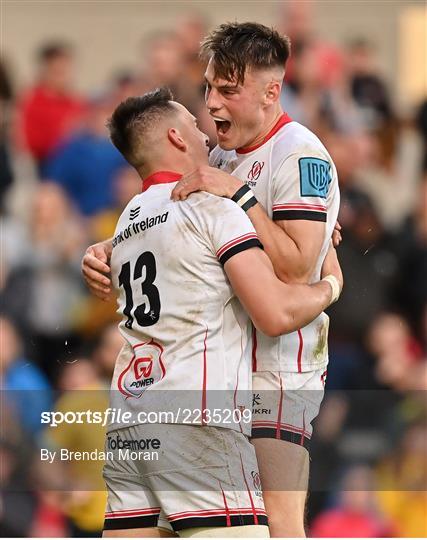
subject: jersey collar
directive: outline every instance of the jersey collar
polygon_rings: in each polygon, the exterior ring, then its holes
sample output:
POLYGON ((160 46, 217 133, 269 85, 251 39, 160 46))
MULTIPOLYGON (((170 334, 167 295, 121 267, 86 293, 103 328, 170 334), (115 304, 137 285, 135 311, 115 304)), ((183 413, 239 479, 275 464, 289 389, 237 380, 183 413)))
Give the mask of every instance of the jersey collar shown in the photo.
POLYGON ((248 147, 244 147, 236 149, 237 154, 247 154, 259 148, 275 135, 282 127, 293 120, 284 112, 270 131, 264 138, 261 142, 256 145, 248 147))
POLYGON ((182 174, 170 171, 158 171, 143 179, 143 185, 142 190, 143 192, 153 185, 158 184, 163 184, 175 182, 182 178, 182 174))

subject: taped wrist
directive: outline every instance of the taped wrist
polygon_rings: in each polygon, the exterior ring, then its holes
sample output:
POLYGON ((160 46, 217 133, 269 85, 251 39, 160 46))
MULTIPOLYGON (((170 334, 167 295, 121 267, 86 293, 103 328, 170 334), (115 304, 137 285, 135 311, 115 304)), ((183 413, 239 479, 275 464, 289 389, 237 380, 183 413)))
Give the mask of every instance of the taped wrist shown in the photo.
POLYGON ((258 202, 252 191, 246 183, 240 188, 236 192, 231 198, 236 204, 237 204, 246 212, 258 202))
POLYGON ((320 281, 326 281, 330 284, 332 291, 332 295, 331 300, 329 305, 337 301, 339 297, 341 292, 339 283, 337 279, 334 275, 330 274, 326 276, 320 281))

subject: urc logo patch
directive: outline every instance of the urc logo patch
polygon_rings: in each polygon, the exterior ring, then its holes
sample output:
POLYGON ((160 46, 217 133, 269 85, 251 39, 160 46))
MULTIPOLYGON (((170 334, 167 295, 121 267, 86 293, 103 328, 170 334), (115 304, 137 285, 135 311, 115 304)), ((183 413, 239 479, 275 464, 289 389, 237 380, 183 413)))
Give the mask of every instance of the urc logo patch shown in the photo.
POLYGON ((327 161, 317 158, 299 158, 300 186, 301 196, 305 197, 306 196, 326 198, 328 193, 330 183, 332 179, 331 164, 327 161))

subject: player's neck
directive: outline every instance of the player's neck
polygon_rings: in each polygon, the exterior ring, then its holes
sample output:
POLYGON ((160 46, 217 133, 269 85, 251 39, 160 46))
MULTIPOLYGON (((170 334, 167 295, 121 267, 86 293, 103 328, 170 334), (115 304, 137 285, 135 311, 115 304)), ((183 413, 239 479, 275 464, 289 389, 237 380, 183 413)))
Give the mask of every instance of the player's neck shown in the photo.
POLYGON ((142 180, 151 176, 161 171, 166 171, 175 173, 183 175, 192 172, 202 163, 198 163, 193 160, 183 159, 169 159, 159 160, 155 163, 146 167, 144 167, 138 170, 142 180))
POLYGON ((271 131, 283 114, 283 109, 279 105, 273 109, 266 114, 265 120, 259 132, 253 140, 249 142, 246 146, 251 147, 256 146, 263 142, 266 137, 271 131))

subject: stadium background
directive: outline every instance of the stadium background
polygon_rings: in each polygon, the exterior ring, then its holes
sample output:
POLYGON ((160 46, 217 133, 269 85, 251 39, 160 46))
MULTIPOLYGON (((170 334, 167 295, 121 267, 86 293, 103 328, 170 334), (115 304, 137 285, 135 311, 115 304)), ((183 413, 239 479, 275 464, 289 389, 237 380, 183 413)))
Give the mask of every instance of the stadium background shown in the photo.
POLYGON ((427 313, 426 308, 427 176, 426 9, 423 2, 199 2, 31 2, 1 1, 0 154, 1 164, 1 367, 2 409, 0 445, 1 475, 0 536, 87 536, 100 534, 104 499, 99 482, 100 468, 91 464, 58 469, 41 466, 36 447, 51 438, 74 449, 84 449, 103 438, 98 429, 76 429, 54 434, 41 430, 39 411, 53 409, 72 410, 83 403, 74 391, 106 388, 120 341, 114 322, 114 307, 89 298, 78 271, 85 246, 110 235, 122 207, 141 186, 137 176, 128 169, 107 140, 104 124, 113 107, 124 97, 167 83, 198 118, 214 144, 215 136, 203 106, 202 69, 196 58, 198 43, 208 29, 226 20, 253 20, 274 26, 292 36, 293 58, 288 69, 282 104, 290 115, 319 134, 337 164, 342 191, 341 220, 344 239, 339 251, 347 284, 340 302, 331 309, 330 360, 325 401, 318 419, 312 449, 311 492, 307 515, 310 534, 317 536, 426 536, 426 465, 427 313))

